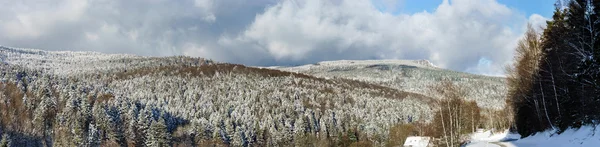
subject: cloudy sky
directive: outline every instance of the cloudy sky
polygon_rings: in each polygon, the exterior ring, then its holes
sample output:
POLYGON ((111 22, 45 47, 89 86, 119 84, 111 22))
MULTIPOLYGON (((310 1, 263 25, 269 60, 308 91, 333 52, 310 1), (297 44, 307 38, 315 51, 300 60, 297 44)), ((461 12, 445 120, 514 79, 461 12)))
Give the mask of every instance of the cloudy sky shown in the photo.
POLYGON ((516 42, 521 36, 528 22, 538 25, 543 25, 545 20, 551 17, 554 0, 352 0, 17 0, 0 0, 0 45, 16 47, 52 50, 96 51, 106 53, 122 53, 153 56, 183 55, 208 58, 224 62, 230 62, 256 66, 291 65, 307 64, 327 60, 354 59, 426 59, 443 68, 480 74, 497 75, 503 74, 503 65, 510 63, 516 42))

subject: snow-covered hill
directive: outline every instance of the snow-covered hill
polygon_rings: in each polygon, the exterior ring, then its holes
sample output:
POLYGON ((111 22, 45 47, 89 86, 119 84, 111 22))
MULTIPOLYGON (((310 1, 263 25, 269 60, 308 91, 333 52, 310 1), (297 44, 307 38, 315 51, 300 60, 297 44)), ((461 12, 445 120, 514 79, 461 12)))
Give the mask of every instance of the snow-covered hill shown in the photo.
POLYGON ((404 91, 417 93, 433 97, 438 97, 434 93, 430 91, 430 87, 436 84, 444 78, 449 79, 460 85, 461 87, 465 88, 468 93, 467 99, 476 100, 480 107, 499 109, 504 108, 504 102, 506 87, 504 78, 470 74, 443 69, 437 67, 427 60, 342 60, 338 61, 326 61, 307 65, 292 67, 269 67, 269 68, 302 73, 330 79, 335 78, 342 78, 360 81, 384 86, 404 91))
POLYGON ((96 74, 99 72, 111 73, 116 72, 121 72, 131 68, 142 68, 163 66, 184 63, 197 66, 199 65, 206 64, 211 61, 200 58, 178 57, 166 57, 162 58, 152 57, 147 57, 124 54, 105 54, 97 52, 67 51, 47 51, 36 49, 29 49, 15 48, 0 46, 0 62, 8 65, 21 67, 25 69, 34 70, 39 70, 49 74, 63 76, 76 76, 88 74, 96 74))
POLYGON ((214 62, 200 58, 180 57, 144 57, 129 55, 117 55, 92 52, 60 52, 4 47, 0 48, 0 134, 10 134, 13 143, 39 146, 50 140, 57 146, 69 146, 102 144, 109 146, 131 142, 135 144, 152 142, 160 139, 148 139, 138 137, 162 134, 163 140, 181 143, 189 142, 192 137, 194 143, 217 140, 233 146, 241 146, 245 144, 264 145, 287 145, 299 136, 312 136, 324 139, 341 137, 349 132, 360 133, 362 138, 368 138, 380 146, 386 142, 389 128, 396 124, 414 121, 429 121, 432 115, 431 98, 427 96, 363 82, 344 79, 326 79, 307 75, 268 69, 254 68, 241 65, 214 62))
POLYGON ((427 122, 432 119, 435 95, 430 94, 428 88, 446 77, 475 92, 470 95, 482 106, 492 108, 503 107, 503 79, 462 73, 441 69, 424 60, 415 61, 405 60, 325 61, 317 64, 294 67, 280 67, 258 68, 226 63, 216 63, 210 60, 180 56, 170 57, 149 57, 91 52, 47 51, 32 49, 23 49, 0 46, 0 134, 13 134, 13 142, 36 146, 43 145, 42 141, 52 141, 55 146, 100 145, 112 146, 125 143, 152 143, 158 139, 148 139, 139 136, 163 136, 162 140, 177 142, 186 145, 200 144, 217 140, 232 146, 254 145, 259 146, 271 145, 275 146, 286 145, 311 136, 314 143, 323 142, 335 143, 352 133, 379 146, 385 145, 391 127, 397 124, 419 121, 427 122))

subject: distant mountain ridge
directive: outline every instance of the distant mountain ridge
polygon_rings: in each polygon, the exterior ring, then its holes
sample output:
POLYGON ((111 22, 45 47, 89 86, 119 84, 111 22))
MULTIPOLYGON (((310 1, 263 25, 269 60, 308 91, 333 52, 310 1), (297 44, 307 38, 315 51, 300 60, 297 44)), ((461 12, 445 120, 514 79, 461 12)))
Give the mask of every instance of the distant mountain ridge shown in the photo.
POLYGON ((434 97, 433 92, 429 91, 430 87, 436 84, 443 79, 448 79, 466 88, 469 94, 466 99, 476 100, 480 107, 499 109, 504 108, 504 103, 506 88, 505 78, 499 77, 494 77, 460 72, 439 68, 427 60, 339 60, 337 61, 326 61, 294 67, 269 67, 269 68, 293 72, 303 73, 325 78, 341 78, 355 80, 384 86, 404 91, 412 92, 434 97))
MULTIPOLYGON (((396 65, 403 65, 421 67, 434 68, 438 68, 438 67, 434 65, 434 64, 427 60, 398 60, 383 59, 379 60, 342 60, 324 61, 318 62, 314 64, 310 64, 298 66, 296 66, 296 68, 313 65, 365 65, 383 64, 396 65)), ((268 67, 271 68, 284 68, 287 66, 274 66, 272 67, 268 67)), ((290 66, 293 67, 295 66, 290 66)))

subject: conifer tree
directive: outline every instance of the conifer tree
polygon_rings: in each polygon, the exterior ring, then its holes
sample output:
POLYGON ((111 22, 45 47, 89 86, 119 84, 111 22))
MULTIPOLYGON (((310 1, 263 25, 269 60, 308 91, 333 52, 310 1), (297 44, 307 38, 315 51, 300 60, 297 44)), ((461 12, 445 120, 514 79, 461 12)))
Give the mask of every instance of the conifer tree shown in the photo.
POLYGON ((169 146, 170 144, 171 139, 171 135, 172 134, 168 133, 166 125, 164 119, 160 119, 157 121, 153 121, 149 129, 148 138, 146 141, 146 145, 152 147, 156 147, 169 146))
POLYGON ((305 123, 302 116, 299 117, 299 118, 295 120, 293 132, 294 134, 294 141, 298 147, 304 144, 306 144, 309 142, 306 140, 306 136, 305 123))
POLYGON ((5 133, 1 136, 0 145, 0 147, 9 147, 14 146, 11 143, 11 139, 9 134, 5 133))
POLYGON ((100 137, 99 128, 98 130, 96 123, 92 121, 89 125, 89 130, 88 135, 87 142, 86 146, 94 146, 92 147, 100 146, 101 139, 100 137))

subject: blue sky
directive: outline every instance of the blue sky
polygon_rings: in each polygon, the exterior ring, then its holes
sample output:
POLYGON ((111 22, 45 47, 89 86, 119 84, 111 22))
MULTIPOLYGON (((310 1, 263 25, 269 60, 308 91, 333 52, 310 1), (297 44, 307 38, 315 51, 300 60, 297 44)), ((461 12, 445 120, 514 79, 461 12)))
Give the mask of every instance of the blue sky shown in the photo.
POLYGON ((538 14, 550 19, 554 10, 554 5, 555 1, 553 0, 498 0, 498 2, 506 5, 510 8, 516 9, 520 12, 526 14, 526 16, 530 16, 532 14, 538 14))
MULTIPOLYGON (((497 0, 497 2, 503 4, 512 9, 518 10, 516 12, 522 13, 527 16, 534 14, 538 14, 543 16, 547 18, 550 18, 554 9, 554 0, 497 0)), ((395 8, 398 8, 395 10, 387 10, 392 12, 395 14, 403 13, 405 14, 409 14, 426 11, 429 12, 433 12, 444 0, 401 0, 397 2, 395 8)), ((386 9, 385 5, 383 1, 387 0, 373 0, 377 8, 383 11, 386 9)))

